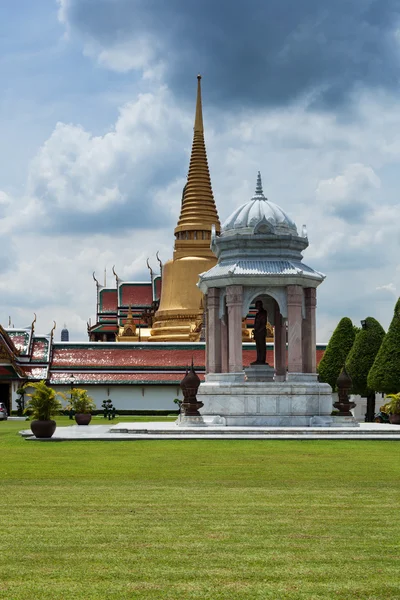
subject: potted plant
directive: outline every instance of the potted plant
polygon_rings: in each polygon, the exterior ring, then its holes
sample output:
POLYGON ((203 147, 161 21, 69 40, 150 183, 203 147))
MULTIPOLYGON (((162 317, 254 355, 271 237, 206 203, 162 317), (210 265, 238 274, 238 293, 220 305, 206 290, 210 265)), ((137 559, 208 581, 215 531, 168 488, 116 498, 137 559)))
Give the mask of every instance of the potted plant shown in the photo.
POLYGON ((385 397, 391 400, 380 407, 380 411, 389 415, 390 423, 395 424, 400 424, 400 393, 395 394, 389 394, 385 397))
POLYGON ((92 398, 88 394, 87 390, 82 389, 78 388, 72 388, 71 392, 70 403, 67 409, 75 411, 75 420, 78 425, 87 425, 90 423, 92 416, 91 414, 92 410, 96 409, 96 406, 92 398))
POLYGON ((24 413, 30 414, 31 420, 31 429, 36 438, 51 438, 55 431, 56 427, 56 422, 50 418, 60 413, 62 406, 58 398, 60 394, 50 387, 43 380, 38 382, 28 384, 35 390, 33 393, 27 394, 30 399, 27 401, 24 413))

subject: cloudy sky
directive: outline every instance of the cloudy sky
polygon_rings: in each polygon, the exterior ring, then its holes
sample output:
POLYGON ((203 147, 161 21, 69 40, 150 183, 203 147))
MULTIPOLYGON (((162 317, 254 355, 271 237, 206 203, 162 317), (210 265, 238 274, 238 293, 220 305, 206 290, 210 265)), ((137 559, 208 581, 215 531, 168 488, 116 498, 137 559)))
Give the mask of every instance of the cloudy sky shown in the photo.
POLYGON ((317 341, 326 342, 340 317, 349 316, 355 322, 372 315, 387 329, 400 288, 400 206, 397 198, 400 181, 400 121, 399 84, 400 44, 400 0, 168 0, 19 0, 0 2, 0 121, 0 323, 28 326, 37 311, 39 332, 49 332, 54 318, 60 329, 66 321, 73 339, 86 340, 86 321, 95 314, 95 289, 92 272, 102 279, 105 267, 110 275, 113 264, 123 280, 140 280, 149 275, 144 263, 148 255, 155 268, 157 249, 164 261, 172 256, 173 238, 191 147, 197 72, 202 73, 205 134, 214 192, 221 220, 252 196, 258 169, 263 173, 264 192, 296 221, 299 228, 306 223, 310 242, 304 261, 328 276, 319 290, 317 341))

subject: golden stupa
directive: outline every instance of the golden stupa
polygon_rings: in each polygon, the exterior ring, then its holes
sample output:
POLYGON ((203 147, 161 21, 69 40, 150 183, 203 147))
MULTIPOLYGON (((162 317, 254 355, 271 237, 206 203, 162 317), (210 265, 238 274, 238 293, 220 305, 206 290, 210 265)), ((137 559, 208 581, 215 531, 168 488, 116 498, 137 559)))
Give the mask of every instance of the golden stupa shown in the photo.
POLYGON ((203 319, 203 295, 197 287, 199 274, 208 270, 216 264, 216 258, 210 248, 212 226, 218 235, 220 231, 220 223, 212 191, 204 138, 201 91, 201 75, 198 76, 196 110, 193 142, 187 181, 183 191, 180 216, 174 232, 175 236, 173 259, 167 262, 163 267, 162 288, 159 308, 156 313, 149 341, 199 341, 203 319))

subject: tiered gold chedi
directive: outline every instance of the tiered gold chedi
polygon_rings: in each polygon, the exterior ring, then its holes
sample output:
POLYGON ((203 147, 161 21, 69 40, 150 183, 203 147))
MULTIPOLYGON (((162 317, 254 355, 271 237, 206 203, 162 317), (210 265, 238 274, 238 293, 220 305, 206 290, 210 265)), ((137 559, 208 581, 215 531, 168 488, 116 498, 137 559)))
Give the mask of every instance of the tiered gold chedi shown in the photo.
POLYGON ((163 267, 162 289, 159 309, 156 314, 149 341, 199 341, 203 317, 203 303, 202 294, 197 287, 199 274, 208 270, 216 264, 216 258, 210 248, 212 226, 215 226, 216 234, 220 233, 220 223, 212 191, 204 138, 201 92, 201 75, 198 79, 196 111, 193 142, 187 182, 183 191, 180 216, 175 231, 175 241, 173 259, 167 262, 163 267))

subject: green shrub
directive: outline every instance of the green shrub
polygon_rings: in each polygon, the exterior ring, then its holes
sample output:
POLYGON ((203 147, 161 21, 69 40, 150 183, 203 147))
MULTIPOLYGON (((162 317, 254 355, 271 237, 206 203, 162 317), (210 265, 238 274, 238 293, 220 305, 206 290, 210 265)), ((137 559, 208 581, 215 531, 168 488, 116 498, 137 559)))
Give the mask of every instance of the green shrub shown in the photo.
POLYGON ((385 399, 390 398, 390 401, 386 403, 382 406, 380 408, 381 412, 383 412, 389 415, 396 414, 400 414, 400 393, 396 393, 398 394, 388 394, 385 399))
POLYGON ((351 319, 347 317, 343 317, 339 322, 330 339, 323 356, 318 366, 319 381, 328 383, 334 392, 336 388, 336 382, 344 365, 354 342, 355 336, 355 331, 351 319))
POLYGON ((365 320, 365 328, 359 329, 356 336, 354 343, 347 357, 346 364, 346 369, 352 380, 352 393, 365 397, 375 392, 375 390, 368 387, 367 380, 369 372, 373 364, 382 342, 385 335, 385 331, 377 320, 368 316, 365 320))
POLYGON ((96 406, 92 398, 88 395, 88 391, 80 388, 71 389, 69 404, 67 407, 67 410, 71 410, 79 414, 88 414, 95 410, 96 406))
POLYGON ((368 387, 378 392, 387 393, 395 393, 400 392, 400 298, 396 304, 393 318, 387 333, 384 338, 368 376, 368 387))
POLYGON ((58 393, 52 388, 46 385, 45 380, 37 382, 28 385, 36 390, 31 394, 27 394, 30 399, 28 401, 24 413, 29 415, 33 420, 51 420, 51 417, 59 414, 62 408, 61 402, 58 400, 57 396, 65 397, 62 393, 58 393))

